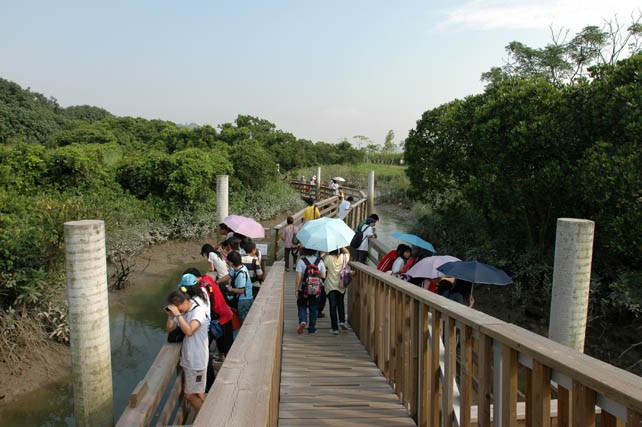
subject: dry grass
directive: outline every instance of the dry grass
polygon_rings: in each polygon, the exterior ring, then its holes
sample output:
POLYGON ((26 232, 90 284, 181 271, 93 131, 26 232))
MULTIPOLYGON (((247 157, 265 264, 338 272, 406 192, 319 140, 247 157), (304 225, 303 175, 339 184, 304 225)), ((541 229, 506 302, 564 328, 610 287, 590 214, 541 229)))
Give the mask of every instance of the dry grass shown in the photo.
POLYGON ((50 339, 44 329, 38 312, 29 310, 17 310, 12 309, 0 312, 0 359, 8 368, 10 373, 17 374, 27 366, 32 363, 46 363, 49 352, 49 347, 50 339))

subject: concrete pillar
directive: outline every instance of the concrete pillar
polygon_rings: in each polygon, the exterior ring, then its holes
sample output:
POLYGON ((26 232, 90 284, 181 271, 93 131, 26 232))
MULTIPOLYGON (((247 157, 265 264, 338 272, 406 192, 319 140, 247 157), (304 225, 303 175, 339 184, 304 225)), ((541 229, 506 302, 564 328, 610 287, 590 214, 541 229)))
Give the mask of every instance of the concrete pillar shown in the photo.
POLYGON ((371 169, 368 173, 368 191, 367 195, 368 215, 375 211, 375 206, 374 202, 375 196, 375 171, 371 169))
POLYGON ((549 338, 562 344, 583 352, 587 320, 593 244, 594 236, 594 222, 589 220, 566 218, 558 218, 557 225, 551 307, 549 326, 549 338))
POLYGON ((109 316, 104 222, 99 220, 68 221, 64 224, 66 276, 69 310, 69 318, 72 364, 72 373, 74 400, 74 409, 77 426, 113 426, 114 422, 109 316))
POLYGON ((229 175, 217 175, 216 190, 217 203, 216 212, 216 223, 219 224, 223 223, 224 218, 228 216, 229 186, 228 187, 229 175))
POLYGON ((320 200, 321 198, 320 192, 321 182, 321 167, 317 167, 317 171, 316 174, 317 178, 315 194, 315 198, 316 200, 320 200))

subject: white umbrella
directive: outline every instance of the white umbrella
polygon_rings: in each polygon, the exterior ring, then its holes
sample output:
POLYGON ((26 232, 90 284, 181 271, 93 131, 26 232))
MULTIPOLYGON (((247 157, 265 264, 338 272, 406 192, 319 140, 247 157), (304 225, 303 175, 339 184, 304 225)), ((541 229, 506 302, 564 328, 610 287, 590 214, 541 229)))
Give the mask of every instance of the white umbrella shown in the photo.
POLYGON ((347 181, 342 177, 338 176, 331 179, 335 181, 338 182, 343 182, 347 181))

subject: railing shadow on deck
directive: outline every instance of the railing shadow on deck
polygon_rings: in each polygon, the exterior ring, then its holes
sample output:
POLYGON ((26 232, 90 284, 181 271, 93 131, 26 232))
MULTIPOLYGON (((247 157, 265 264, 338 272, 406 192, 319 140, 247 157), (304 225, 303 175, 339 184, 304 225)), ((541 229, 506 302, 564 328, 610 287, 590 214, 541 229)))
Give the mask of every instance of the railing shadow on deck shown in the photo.
POLYGON ((642 410, 642 378, 519 327, 502 321, 388 275, 364 264, 352 263, 354 278, 349 293, 348 308, 350 323, 371 356, 411 414, 420 426, 480 425, 514 426, 521 420, 526 426, 550 426, 552 418, 561 426, 594 426, 598 415, 601 426, 625 425, 639 427, 642 410), (477 355, 478 364, 474 364, 474 351, 477 355), (518 403, 518 394, 524 397, 518 403))

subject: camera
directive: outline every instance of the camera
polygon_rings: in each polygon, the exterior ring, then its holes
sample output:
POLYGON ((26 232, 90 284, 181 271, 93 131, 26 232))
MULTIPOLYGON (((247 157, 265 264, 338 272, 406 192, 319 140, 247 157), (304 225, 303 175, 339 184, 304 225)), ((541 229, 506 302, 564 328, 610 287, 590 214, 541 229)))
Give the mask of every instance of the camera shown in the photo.
POLYGON ((171 311, 167 305, 165 307, 164 305, 164 310, 168 312, 172 312, 171 311))

